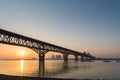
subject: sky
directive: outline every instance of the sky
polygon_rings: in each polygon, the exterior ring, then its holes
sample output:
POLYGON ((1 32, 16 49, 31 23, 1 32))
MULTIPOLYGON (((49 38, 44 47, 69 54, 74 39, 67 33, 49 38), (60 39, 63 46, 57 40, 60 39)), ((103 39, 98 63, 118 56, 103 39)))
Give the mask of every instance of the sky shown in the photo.
MULTIPOLYGON (((97 57, 108 57, 120 58, 120 0, 0 0, 0 28, 30 37, 47 42, 67 48, 81 52, 88 52, 97 57)), ((13 51, 16 49, 20 48, 20 50, 24 49, 23 50, 30 53, 31 54, 28 55, 36 53, 31 50, 25 48, 15 47, 15 45, 13 50, 10 48, 14 46, 0 44, 0 57, 6 57, 8 58, 12 56, 7 56, 7 54, 17 54, 20 51, 13 51)))

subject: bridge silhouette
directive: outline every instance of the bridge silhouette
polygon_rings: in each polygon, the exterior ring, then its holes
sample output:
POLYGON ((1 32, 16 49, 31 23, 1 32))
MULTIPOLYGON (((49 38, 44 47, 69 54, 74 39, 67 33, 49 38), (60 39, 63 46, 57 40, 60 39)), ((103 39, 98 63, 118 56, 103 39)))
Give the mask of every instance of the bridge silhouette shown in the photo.
POLYGON ((68 55, 72 55, 71 54, 75 56, 75 61, 78 61, 78 56, 82 57, 81 58, 81 61, 90 61, 95 58, 96 57, 94 57, 89 53, 83 52, 83 53, 76 51, 66 48, 59 46, 49 43, 35 39, 25 36, 12 32, 6 30, 0 29, 0 43, 11 45, 19 46, 24 47, 25 47, 29 48, 33 50, 37 53, 38 53, 39 57, 39 61, 42 62, 44 62, 45 58, 45 54, 50 51, 54 52, 58 52, 63 54, 64 61, 68 61, 68 55))

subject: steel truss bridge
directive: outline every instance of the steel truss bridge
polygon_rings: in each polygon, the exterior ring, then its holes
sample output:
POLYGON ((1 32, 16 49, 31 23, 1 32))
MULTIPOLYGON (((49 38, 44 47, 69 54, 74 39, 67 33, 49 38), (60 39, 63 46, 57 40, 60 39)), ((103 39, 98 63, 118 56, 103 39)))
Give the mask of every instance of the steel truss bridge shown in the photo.
POLYGON ((81 61, 89 61, 95 58, 90 54, 85 52, 83 52, 83 53, 69 49, 62 47, 49 43, 35 39, 25 36, 15 33, 1 29, 0 30, 0 43, 11 45, 19 46, 24 47, 25 47, 29 48, 33 50, 37 53, 38 53, 39 57, 39 60, 42 62, 44 62, 45 54, 50 51, 54 52, 58 52, 63 54, 64 61, 68 61, 68 55, 72 54, 73 55, 75 56, 75 61, 78 61, 78 56, 81 56, 81 61))

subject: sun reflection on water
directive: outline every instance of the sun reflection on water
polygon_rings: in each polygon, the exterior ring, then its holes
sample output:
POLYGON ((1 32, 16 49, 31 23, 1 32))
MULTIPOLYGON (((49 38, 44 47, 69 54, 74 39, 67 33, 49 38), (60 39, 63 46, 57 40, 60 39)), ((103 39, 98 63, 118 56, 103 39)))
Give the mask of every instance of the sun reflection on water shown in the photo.
POLYGON ((23 73, 24 71, 24 60, 20 60, 20 72, 23 73))

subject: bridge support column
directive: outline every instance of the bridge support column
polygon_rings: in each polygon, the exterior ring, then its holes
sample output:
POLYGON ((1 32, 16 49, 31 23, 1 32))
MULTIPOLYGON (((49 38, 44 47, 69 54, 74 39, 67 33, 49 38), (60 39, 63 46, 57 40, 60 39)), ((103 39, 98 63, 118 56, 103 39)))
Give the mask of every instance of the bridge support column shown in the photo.
POLYGON ((39 76, 40 76, 44 77, 44 73, 45 69, 44 61, 42 62, 43 61, 39 61, 39 76))
POLYGON ((91 58, 89 57, 88 61, 91 62, 91 58))
POLYGON ((81 57, 81 62, 83 62, 84 61, 84 57, 82 55, 81 57))
POLYGON ((34 49, 33 47, 33 50, 37 52, 39 57, 39 76, 44 76, 44 72, 45 70, 44 65, 45 55, 48 51, 47 50, 39 49, 34 49))
POLYGON ((68 62, 68 55, 67 54, 63 54, 64 61, 67 62, 68 62))
POLYGON ((48 51, 49 50, 37 49, 32 48, 34 51, 38 53, 39 58, 39 62, 44 62, 45 55, 48 51))
POLYGON ((75 61, 78 61, 78 56, 75 56, 75 61))
POLYGON ((83 61, 87 62, 88 61, 88 57, 85 57, 85 60, 83 61))
POLYGON ((86 59, 88 63, 90 58, 88 57, 86 57, 86 58, 86 59))
POLYGON ((43 53, 39 53, 39 60, 40 62, 44 62, 45 54, 43 53))

